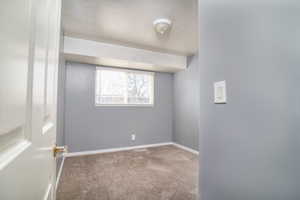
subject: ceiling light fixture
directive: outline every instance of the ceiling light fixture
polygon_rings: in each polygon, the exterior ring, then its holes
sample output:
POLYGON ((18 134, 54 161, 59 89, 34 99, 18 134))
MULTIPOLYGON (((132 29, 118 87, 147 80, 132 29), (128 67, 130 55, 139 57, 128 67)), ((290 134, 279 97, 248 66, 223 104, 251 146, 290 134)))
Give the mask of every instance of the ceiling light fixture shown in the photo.
POLYGON ((163 35, 168 31, 170 30, 172 24, 171 20, 163 18, 162 19, 158 19, 153 22, 153 25, 156 32, 162 35, 163 35))

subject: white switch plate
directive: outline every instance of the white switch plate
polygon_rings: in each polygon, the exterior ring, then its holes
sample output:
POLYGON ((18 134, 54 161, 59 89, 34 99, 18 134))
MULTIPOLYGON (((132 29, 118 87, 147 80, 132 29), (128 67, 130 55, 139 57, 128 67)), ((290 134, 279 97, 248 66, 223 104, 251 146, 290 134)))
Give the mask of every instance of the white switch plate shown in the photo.
POLYGON ((131 140, 134 141, 135 141, 136 135, 134 134, 131 135, 131 140))
POLYGON ((227 99, 226 90, 226 81, 218 81, 220 82, 215 82, 214 85, 214 103, 218 104, 222 104, 226 103, 227 99))

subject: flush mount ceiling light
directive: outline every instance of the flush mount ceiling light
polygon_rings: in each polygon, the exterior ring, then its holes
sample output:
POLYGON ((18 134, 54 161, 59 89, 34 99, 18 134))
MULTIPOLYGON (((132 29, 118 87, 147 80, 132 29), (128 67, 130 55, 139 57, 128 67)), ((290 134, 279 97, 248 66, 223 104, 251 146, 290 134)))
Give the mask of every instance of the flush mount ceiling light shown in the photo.
POLYGON ((158 19, 153 22, 153 25, 156 32, 162 35, 166 33, 166 32, 170 30, 172 24, 171 20, 162 18, 163 19, 158 19))

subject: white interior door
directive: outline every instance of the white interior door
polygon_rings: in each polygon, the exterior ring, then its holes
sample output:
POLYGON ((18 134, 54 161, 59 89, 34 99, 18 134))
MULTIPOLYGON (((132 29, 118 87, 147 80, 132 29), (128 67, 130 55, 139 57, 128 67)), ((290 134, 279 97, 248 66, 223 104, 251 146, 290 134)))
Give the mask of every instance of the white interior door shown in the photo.
POLYGON ((0 8, 0 124, 0 200, 36 200, 47 199, 54 200, 55 196, 56 164, 53 154, 56 138, 56 105, 58 60, 59 52, 60 22, 61 0, 2 0, 0 8))

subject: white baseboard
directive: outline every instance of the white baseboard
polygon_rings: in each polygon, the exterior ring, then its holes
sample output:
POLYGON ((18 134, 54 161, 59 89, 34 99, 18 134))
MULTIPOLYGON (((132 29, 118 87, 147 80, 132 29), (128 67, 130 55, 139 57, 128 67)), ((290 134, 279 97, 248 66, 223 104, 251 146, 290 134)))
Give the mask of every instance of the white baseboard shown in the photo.
POLYGON ((200 151, 197 151, 188 147, 184 146, 180 144, 176 143, 173 142, 173 145, 180 148, 190 152, 194 154, 197 154, 198 156, 199 152, 200 151))
POLYGON ((64 155, 62 158, 62 160, 61 164, 59 168, 59 173, 58 171, 56 182, 55 189, 56 191, 59 183, 59 182, 62 172, 65 159, 64 155))
POLYGON ((174 143, 172 142, 168 142, 164 143, 160 143, 144 145, 133 146, 118 148, 103 149, 90 151, 86 151, 76 152, 67 153, 63 156, 68 157, 81 156, 85 155, 89 155, 105 153, 116 152, 120 151, 124 151, 136 149, 143 148, 155 147, 168 145, 172 145, 174 143))
MULTIPOLYGON (((177 147, 185 150, 190 152, 194 154, 199 154, 199 152, 195 150, 177 143, 171 142, 168 142, 164 143, 160 143, 144 145, 131 146, 127 147, 116 148, 104 149, 88 151, 74 152, 64 154, 64 157, 69 157, 80 156, 97 154, 114 152, 131 150, 135 149, 144 148, 155 147, 169 145, 173 145, 177 147)), ((63 165, 64 159, 62 163, 63 165)), ((61 164, 61 167, 62 169, 62 165, 61 164)))

